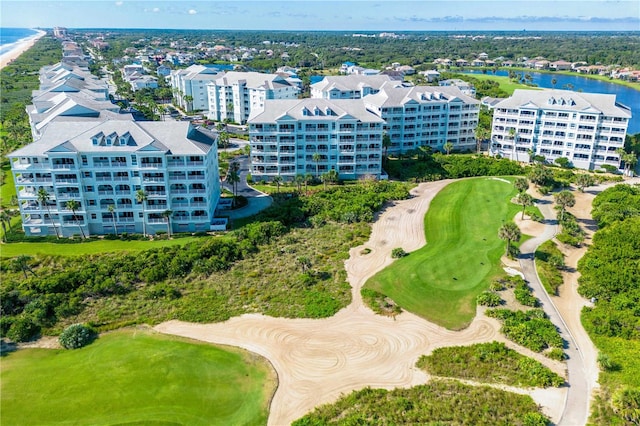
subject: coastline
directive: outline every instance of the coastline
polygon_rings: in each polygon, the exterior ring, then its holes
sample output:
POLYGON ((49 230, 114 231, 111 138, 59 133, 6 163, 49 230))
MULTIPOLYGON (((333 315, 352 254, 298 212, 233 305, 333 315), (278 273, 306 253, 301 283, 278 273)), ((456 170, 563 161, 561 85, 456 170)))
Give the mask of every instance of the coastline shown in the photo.
POLYGON ((36 42, 38 40, 46 34, 46 31, 36 30, 38 32, 32 36, 25 38, 20 40, 15 43, 11 50, 1 55, 0 56, 0 70, 6 66, 16 59, 23 53, 32 47, 36 42))

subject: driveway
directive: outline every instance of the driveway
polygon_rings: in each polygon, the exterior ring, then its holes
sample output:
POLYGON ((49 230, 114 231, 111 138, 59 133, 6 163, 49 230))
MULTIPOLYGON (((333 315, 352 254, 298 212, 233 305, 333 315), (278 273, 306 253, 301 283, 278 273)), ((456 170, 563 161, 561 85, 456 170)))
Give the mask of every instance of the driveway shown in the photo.
MULTIPOLYGON (((254 215, 267 208, 272 204, 273 200, 269 195, 256 190, 248 185, 246 181, 247 174, 249 173, 249 157, 246 155, 236 157, 240 165, 240 181, 237 185, 237 194, 247 198, 248 204, 244 207, 234 210, 229 210, 223 211, 225 216, 229 216, 230 219, 235 219, 248 217, 254 215)), ((232 186, 225 179, 221 185, 226 189, 233 192, 232 186)))

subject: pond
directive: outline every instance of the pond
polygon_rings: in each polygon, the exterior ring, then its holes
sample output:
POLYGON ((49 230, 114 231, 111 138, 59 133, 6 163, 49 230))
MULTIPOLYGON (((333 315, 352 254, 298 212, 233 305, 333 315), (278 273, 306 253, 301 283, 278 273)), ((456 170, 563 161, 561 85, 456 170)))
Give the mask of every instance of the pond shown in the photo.
MULTIPOLYGON (((593 79, 577 75, 568 75, 548 73, 541 73, 522 71, 516 71, 521 77, 528 73, 532 78, 532 83, 542 88, 555 88, 551 80, 556 79, 555 89, 566 89, 591 93, 616 94, 616 101, 632 109, 632 117, 628 127, 628 133, 633 134, 640 133, 640 84, 638 90, 617 84, 593 79)), ((494 75, 501 76, 508 76, 508 70, 498 70, 494 75)), ((481 70, 473 70, 471 71, 466 71, 465 74, 482 74, 481 70)), ((486 74, 492 74, 490 70, 486 74)))

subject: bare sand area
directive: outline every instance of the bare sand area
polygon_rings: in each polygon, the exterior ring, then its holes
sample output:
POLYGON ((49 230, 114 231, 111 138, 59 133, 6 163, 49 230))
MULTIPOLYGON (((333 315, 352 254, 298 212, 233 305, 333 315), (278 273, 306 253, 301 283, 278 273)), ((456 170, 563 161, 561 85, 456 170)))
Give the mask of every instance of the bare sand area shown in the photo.
POLYGON ((7 65, 17 58, 23 53, 32 47, 36 42, 47 33, 39 30, 37 34, 17 42, 13 48, 4 54, 0 55, 0 69, 4 68, 7 65))
MULTIPOLYGON (((349 258, 345 263, 349 281, 353 288, 353 303, 330 318, 318 320, 274 318, 256 314, 248 314, 215 324, 195 324, 176 321, 165 322, 154 328, 160 332, 179 335, 213 343, 237 346, 257 353, 267 358, 273 365, 278 375, 279 384, 272 401, 269 420, 269 425, 286 425, 310 411, 317 405, 335 401, 342 394, 365 387, 384 388, 409 387, 425 383, 430 377, 414 366, 417 359, 439 347, 470 344, 498 340, 527 355, 535 358, 559 373, 564 373, 564 366, 509 342, 499 332, 499 322, 483 315, 482 309, 468 328, 461 331, 450 331, 407 312, 393 318, 376 315, 361 302, 360 289, 367 279, 393 261, 390 254, 393 247, 402 247, 409 252, 425 245, 424 224, 423 219, 431 201, 438 191, 452 181, 422 183, 412 191, 414 198, 393 203, 384 210, 374 223, 370 240, 363 245, 351 249, 349 258), (361 253, 365 247, 372 251, 367 254, 361 253)), ((566 388, 554 389, 519 389, 517 392, 530 394, 552 421, 557 421, 563 410, 566 388)))

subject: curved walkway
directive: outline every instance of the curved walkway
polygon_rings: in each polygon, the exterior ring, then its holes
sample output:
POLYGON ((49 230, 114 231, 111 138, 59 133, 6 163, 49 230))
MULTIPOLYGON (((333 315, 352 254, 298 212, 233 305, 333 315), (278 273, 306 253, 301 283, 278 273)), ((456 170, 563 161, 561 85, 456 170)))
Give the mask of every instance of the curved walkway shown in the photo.
MULTIPOLYGON (((433 197, 451 181, 422 183, 412 191, 413 198, 395 203, 382 212, 373 225, 369 242, 350 250, 350 257, 345 263, 349 282, 352 286, 353 302, 332 317, 320 320, 275 318, 257 314, 248 314, 215 324, 195 324, 177 321, 166 322, 154 327, 161 332, 179 335, 213 343, 237 346, 260 354, 270 360, 278 375, 279 383, 270 407, 269 425, 285 425, 302 416, 318 405, 335 401, 343 394, 369 386, 379 388, 409 387, 425 383, 430 376, 415 367, 417 359, 439 347, 470 344, 498 340, 510 344, 499 332, 500 324, 494 319, 478 314, 469 327, 461 331, 450 331, 407 312, 392 318, 376 315, 362 303, 360 289, 367 279, 391 263, 391 249, 400 246, 410 252, 425 245, 424 216, 433 197), (363 247, 372 250, 367 254, 362 253, 363 247)), ((530 394, 552 419, 558 420, 566 389, 549 388, 545 389, 522 389, 524 393, 530 394)))
MULTIPOLYGON (((246 197, 248 202, 247 206, 234 210, 224 210, 220 212, 222 215, 227 216, 231 219, 235 219, 248 217, 254 215, 267 208, 272 204, 273 200, 270 196, 255 189, 247 184, 246 178, 249 171, 249 160, 247 155, 236 157, 240 165, 240 181, 237 185, 237 194, 246 197)), ((233 188, 224 180, 222 186, 233 193, 233 188)))
POLYGON ((551 196, 546 196, 539 199, 538 206, 545 219, 545 225, 543 233, 527 241, 521 245, 519 262, 524 276, 533 290, 534 295, 539 299, 545 312, 553 323, 558 329, 562 337, 567 343, 565 350, 567 356, 568 386, 563 412, 558 425, 574 426, 587 424, 589 403, 592 387, 588 379, 590 371, 583 357, 579 347, 564 320, 539 280, 534 259, 534 255, 538 246, 554 237, 558 231, 558 226, 551 196))

